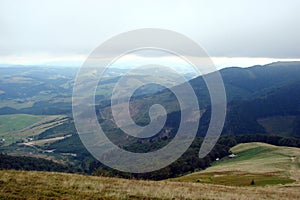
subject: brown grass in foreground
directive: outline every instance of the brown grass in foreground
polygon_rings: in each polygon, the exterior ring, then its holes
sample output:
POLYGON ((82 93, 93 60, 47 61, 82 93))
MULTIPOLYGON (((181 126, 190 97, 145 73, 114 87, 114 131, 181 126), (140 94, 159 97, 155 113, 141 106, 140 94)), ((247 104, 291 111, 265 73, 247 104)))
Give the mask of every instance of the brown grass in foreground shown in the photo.
POLYGON ((300 184, 290 184, 273 186, 259 187, 238 187, 196 183, 184 183, 164 181, 152 181, 130 180, 116 178, 96 177, 73 174, 42 172, 31 172, 8 170, 2 170, 0 173, 0 199, 244 199, 300 199, 300 184))

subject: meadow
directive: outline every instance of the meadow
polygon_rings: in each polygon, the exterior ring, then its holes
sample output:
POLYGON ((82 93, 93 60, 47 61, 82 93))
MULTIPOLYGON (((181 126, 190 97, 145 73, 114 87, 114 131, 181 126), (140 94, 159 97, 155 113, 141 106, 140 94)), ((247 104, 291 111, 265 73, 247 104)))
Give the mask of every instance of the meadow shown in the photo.
POLYGON ((213 165, 205 170, 180 177, 172 179, 172 181, 205 183, 238 186, 250 186, 248 187, 293 183, 300 183, 300 149, 291 147, 281 147, 263 143, 253 142, 255 143, 250 143, 240 144, 232 148, 231 147, 231 152, 237 156, 233 158, 226 157, 213 163, 213 165))
POLYGON ((66 120, 66 117, 63 115, 51 115, 47 116, 47 115, 40 116, 40 115, 18 114, 12 114, 8 115, 0 115, 0 138, 6 139, 5 140, 5 145, 8 145, 17 141, 21 139, 24 139, 30 136, 33 136, 38 135, 44 131, 52 127, 56 126, 60 124, 66 120))

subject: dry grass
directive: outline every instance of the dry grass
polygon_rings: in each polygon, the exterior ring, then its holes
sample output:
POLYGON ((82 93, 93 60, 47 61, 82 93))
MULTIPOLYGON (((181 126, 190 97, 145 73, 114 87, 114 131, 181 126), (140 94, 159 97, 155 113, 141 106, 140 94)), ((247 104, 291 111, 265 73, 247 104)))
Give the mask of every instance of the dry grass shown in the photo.
POLYGON ((217 171, 215 172, 207 172, 195 173, 184 176, 178 178, 170 179, 173 181, 185 182, 204 183, 224 185, 232 186, 262 186, 269 185, 284 184, 291 183, 295 182, 295 180, 281 176, 276 173, 252 173, 240 171, 217 171), (251 184, 252 180, 254 181, 252 185, 251 184))
POLYGON ((0 171, 0 199, 300 199, 300 185, 284 185, 269 187, 237 187, 216 185, 208 184, 171 182, 165 181, 150 181, 130 180, 114 178, 97 177, 72 174, 41 172, 7 171, 0 171))
POLYGON ((186 182, 177 182, 181 180, 152 181, 132 180, 71 174, 47 172, 29 172, 9 170, 4 170, 0 171, 0 199, 244 199, 300 199, 300 181, 299 177, 300 159, 299 155, 300 150, 296 148, 280 147, 259 143, 250 143, 236 146, 231 150, 238 155, 237 159, 225 160, 221 160, 212 167, 202 172, 189 175, 180 178, 187 178, 186 182), (241 186, 241 181, 250 178, 255 177, 256 185, 246 187, 222 185, 216 181, 231 181, 235 178, 241 186), (280 184, 260 186, 259 182, 260 177, 264 182, 266 177, 270 178, 271 182, 280 184), (297 181, 293 183, 285 182, 281 185, 281 180, 290 180, 290 177, 297 181), (198 178, 201 174, 203 181, 198 182, 191 177, 198 178), (205 177, 212 183, 208 184, 205 183, 205 177), (243 166, 244 171, 236 170, 241 168, 243 166), (279 176, 279 182, 274 181, 279 176), (224 174, 226 178, 220 179, 224 174))

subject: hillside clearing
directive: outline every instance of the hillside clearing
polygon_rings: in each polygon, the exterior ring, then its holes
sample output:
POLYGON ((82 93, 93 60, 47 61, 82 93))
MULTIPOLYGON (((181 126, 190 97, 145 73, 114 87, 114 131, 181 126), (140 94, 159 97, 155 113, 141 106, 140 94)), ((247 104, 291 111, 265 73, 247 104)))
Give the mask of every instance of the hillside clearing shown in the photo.
POLYGON ((171 180, 175 181, 192 182, 208 183, 225 185, 246 186, 251 186, 252 179, 254 182, 253 186, 259 186, 281 184, 294 183, 292 182, 300 183, 300 149, 291 147, 280 147, 263 143, 247 143, 245 144, 240 144, 232 148, 231 151, 238 156, 231 158, 224 158, 214 163, 212 167, 210 167, 203 171, 176 178, 171 180))
POLYGON ((17 114, 14 114, 10 115, 0 115, 0 138, 6 139, 5 140, 5 145, 8 145, 21 139, 31 136, 39 135, 39 134, 48 129, 61 124, 62 123, 66 120, 67 120, 66 116, 62 115, 51 115, 47 116, 45 115, 41 116, 39 115, 17 114))

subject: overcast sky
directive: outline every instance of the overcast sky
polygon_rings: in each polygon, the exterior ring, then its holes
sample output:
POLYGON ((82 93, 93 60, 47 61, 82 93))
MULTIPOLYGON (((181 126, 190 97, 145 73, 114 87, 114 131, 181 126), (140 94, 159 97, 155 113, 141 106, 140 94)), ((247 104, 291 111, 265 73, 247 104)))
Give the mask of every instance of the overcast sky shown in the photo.
POLYGON ((61 62, 66 61, 76 61, 84 60, 89 53, 105 40, 117 34, 139 28, 158 28, 169 29, 184 34, 202 46, 210 56, 229 65, 243 62, 251 56, 253 62, 262 62, 263 58, 267 62, 272 60, 300 59, 300 0, 237 0, 177 1, 173 0, 155 1, 130 0, 124 1, 109 0, 105 1, 51 0, 47 1, 31 0, 0 0, 0 63, 15 62, 34 64, 34 62, 49 61, 61 62), (235 60, 232 64, 230 59, 235 60))

